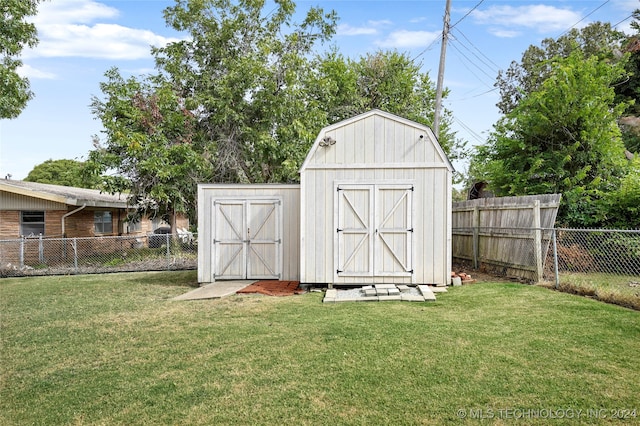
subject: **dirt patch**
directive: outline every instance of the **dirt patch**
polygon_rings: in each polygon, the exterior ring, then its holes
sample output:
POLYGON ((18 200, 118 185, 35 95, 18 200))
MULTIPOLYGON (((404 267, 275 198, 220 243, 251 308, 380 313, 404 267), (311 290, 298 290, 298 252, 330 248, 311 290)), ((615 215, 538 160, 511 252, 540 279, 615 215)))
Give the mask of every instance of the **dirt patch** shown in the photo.
MULTIPOLYGON (((481 270, 475 270, 467 265, 461 264, 452 264, 452 272, 457 274, 459 276, 463 274, 467 276, 470 276, 473 282, 517 282, 518 280, 502 276, 494 275, 490 274, 485 271, 481 270)), ((466 284, 464 280, 462 284, 466 284)))
POLYGON ((236 292, 239 294, 256 293, 272 296, 289 296, 297 294, 301 294, 306 291, 299 287, 299 281, 286 281, 265 280, 254 283, 236 292))

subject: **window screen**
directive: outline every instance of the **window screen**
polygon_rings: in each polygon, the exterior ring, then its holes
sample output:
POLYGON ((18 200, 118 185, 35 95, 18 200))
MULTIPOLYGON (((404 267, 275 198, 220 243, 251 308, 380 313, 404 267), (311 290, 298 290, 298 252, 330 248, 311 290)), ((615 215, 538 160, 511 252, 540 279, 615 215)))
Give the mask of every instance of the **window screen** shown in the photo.
POLYGON ((45 235, 45 215, 44 211, 22 211, 21 214, 20 232, 22 236, 30 237, 39 236, 40 234, 45 235))

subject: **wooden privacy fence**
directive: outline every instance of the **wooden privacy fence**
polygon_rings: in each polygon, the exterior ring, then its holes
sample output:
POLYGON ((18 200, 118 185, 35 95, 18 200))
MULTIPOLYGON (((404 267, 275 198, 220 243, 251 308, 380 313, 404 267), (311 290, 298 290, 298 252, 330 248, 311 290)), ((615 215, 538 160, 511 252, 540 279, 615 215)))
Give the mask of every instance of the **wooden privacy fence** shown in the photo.
POLYGON ((543 278, 544 265, 560 201, 561 194, 531 195, 530 196, 485 198, 453 203, 452 216, 452 256, 455 261, 470 261, 475 269, 480 269, 537 282, 543 278))

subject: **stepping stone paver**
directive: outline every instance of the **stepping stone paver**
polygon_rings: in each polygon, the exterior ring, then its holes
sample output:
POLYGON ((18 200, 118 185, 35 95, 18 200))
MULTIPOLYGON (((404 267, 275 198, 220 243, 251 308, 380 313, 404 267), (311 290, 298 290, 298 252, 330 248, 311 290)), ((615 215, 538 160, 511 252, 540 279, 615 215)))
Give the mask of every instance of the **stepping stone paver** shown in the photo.
POLYGON ((382 284, 375 284, 342 292, 334 288, 330 288, 325 291, 324 303, 353 302, 390 301, 405 301, 412 302, 435 301, 436 297, 434 293, 440 293, 447 292, 446 287, 441 287, 425 285, 419 285, 412 287, 406 285, 382 284), (417 289, 419 294, 415 294, 417 289))
POLYGON ((437 299, 436 298, 430 287, 426 285, 418 285, 418 288, 422 294, 426 302, 427 301, 434 301, 437 299))
POLYGON ((378 296, 379 301, 401 301, 402 299, 403 298, 399 295, 389 295, 387 296, 378 296))
POLYGON ((425 301, 424 297, 420 295, 403 294, 401 295, 401 299, 402 301, 415 302, 423 302, 425 301))

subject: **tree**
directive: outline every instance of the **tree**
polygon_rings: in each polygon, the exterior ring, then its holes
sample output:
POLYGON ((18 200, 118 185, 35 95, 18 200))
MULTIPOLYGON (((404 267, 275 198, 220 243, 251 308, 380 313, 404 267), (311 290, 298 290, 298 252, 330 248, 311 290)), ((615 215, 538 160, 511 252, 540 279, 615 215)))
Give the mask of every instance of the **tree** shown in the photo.
POLYGON ((629 37, 623 43, 622 50, 628 57, 626 64, 627 78, 620 83, 615 85, 616 97, 617 101, 633 102, 631 106, 619 123, 621 127, 624 143, 627 150, 640 156, 640 9, 636 9, 633 14, 634 20, 630 25, 637 32, 629 37))
POLYGON ((627 104, 614 104, 613 82, 619 81, 624 72, 623 64, 601 61, 595 56, 587 57, 578 49, 566 57, 557 57, 543 65, 549 69, 547 77, 538 87, 521 98, 516 106, 497 123, 487 146, 481 148, 475 160, 474 169, 480 170, 498 195, 519 195, 553 193, 563 193, 563 201, 559 216, 560 223, 573 226, 592 226, 607 221, 607 210, 602 195, 617 189, 622 178, 628 170, 617 122, 627 104))
POLYGON ((79 161, 67 159, 54 160, 50 159, 34 167, 25 179, 25 181, 76 187, 83 188, 98 189, 99 179, 93 176, 88 178, 84 173, 85 163, 79 161))
MULTIPOLYGON (((420 65, 412 61, 407 55, 393 51, 378 51, 373 54, 367 54, 356 60, 346 58, 334 50, 316 59, 315 70, 316 83, 309 85, 309 90, 313 91, 316 98, 323 103, 329 122, 339 121, 375 108, 399 115, 428 126, 433 124, 435 105, 435 86, 427 73, 420 72, 420 65)), ((439 141, 445 151, 452 158, 459 158, 465 155, 464 143, 456 139, 451 127, 452 121, 450 111, 445 110, 439 136, 439 141)), ((443 96, 448 96, 446 90, 443 96)))
POLYGON ((21 77, 16 71, 22 64, 19 56, 24 46, 33 47, 37 44, 37 32, 34 25, 25 19, 36 14, 38 0, 3 0, 0 7, 0 119, 17 117, 25 107, 27 103, 33 96, 28 79, 21 77))
POLYGON ((165 19, 172 28, 189 33, 188 39, 154 50, 158 66, 170 81, 180 88, 180 95, 197 115, 199 128, 212 144, 214 175, 215 181, 232 182, 284 182, 297 180, 297 170, 315 136, 315 131, 325 123, 325 116, 319 104, 307 96, 304 85, 305 77, 309 71, 309 56, 317 43, 328 40, 335 32, 336 17, 334 12, 326 14, 322 9, 310 8, 301 24, 292 23, 295 5, 291 0, 278 0, 265 11, 265 0, 209 0, 197 1, 177 0, 176 5, 165 10, 165 19))
MULTIPOLYGON (((539 88, 542 83, 546 80, 552 70, 551 66, 553 58, 560 57, 566 58, 576 50, 581 51, 587 59, 593 56, 611 61, 616 61, 620 59, 621 44, 625 38, 624 33, 613 29, 609 23, 595 22, 581 29, 572 29, 557 39, 549 38, 543 40, 540 46, 531 45, 523 54, 520 62, 513 61, 505 72, 500 71, 495 86, 499 88, 500 94, 500 100, 497 105, 503 114, 509 114, 518 104, 521 99, 539 88)), ((611 83, 620 83, 618 80, 611 83)))
POLYGON ((160 78, 135 79, 124 80, 117 69, 112 68, 105 74, 108 80, 100 85, 106 101, 94 96, 91 111, 101 119, 107 137, 104 145, 98 138, 94 138, 94 149, 90 151, 85 175, 102 178, 101 188, 110 193, 125 192, 129 194, 129 201, 136 209, 135 219, 143 215, 160 216, 174 225, 175 212, 189 213, 194 220, 197 183, 209 176, 210 165, 207 161, 210 154, 196 129, 197 121, 193 113, 185 108, 174 87, 160 78))

